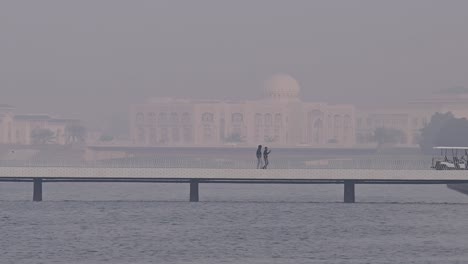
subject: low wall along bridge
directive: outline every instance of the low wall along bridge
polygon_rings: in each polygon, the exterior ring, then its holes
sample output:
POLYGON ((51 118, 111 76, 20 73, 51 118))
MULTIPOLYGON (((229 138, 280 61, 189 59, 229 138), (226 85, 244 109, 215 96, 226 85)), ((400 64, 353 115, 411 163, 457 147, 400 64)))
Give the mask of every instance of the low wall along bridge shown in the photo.
POLYGON ((343 194, 345 203, 355 203, 355 184, 455 184, 468 183, 468 170, 439 171, 433 170, 420 170, 368 169, 270 169, 266 170, 250 169, 195 168, 140 168, 76 166, 10 166, 2 166, 0 170, 0 182, 33 182, 33 201, 42 201, 42 184, 49 182, 129 182, 152 183, 182 183, 189 184, 189 201, 194 202, 199 201, 199 184, 229 183, 244 184, 343 184, 344 188, 343 194))

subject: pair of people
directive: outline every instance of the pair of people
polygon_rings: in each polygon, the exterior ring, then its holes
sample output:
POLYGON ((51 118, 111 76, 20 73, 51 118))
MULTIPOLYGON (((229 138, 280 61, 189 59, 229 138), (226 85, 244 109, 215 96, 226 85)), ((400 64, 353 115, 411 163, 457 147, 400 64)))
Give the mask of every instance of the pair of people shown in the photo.
POLYGON ((257 159, 257 169, 260 169, 260 167, 263 169, 267 169, 267 167, 269 164, 268 155, 270 154, 271 150, 270 151, 266 146, 263 152, 264 165, 262 167, 262 145, 259 145, 257 149, 256 155, 257 159))

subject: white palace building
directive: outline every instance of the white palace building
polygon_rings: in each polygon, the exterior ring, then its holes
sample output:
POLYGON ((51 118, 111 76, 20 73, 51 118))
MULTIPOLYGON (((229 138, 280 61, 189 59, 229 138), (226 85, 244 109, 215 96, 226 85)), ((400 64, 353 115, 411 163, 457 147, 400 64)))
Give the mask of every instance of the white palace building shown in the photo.
POLYGON ((356 108, 350 104, 332 104, 321 102, 304 102, 300 100, 300 87, 297 81, 289 75, 277 74, 265 82, 264 99, 245 101, 212 101, 165 98, 152 98, 148 102, 132 106, 130 124, 132 146, 209 146, 240 145, 253 146, 258 144, 279 147, 342 148, 365 147, 376 147, 374 133, 377 128, 387 128, 401 131, 402 135, 395 144, 402 147, 418 147, 421 130, 430 120, 432 115, 437 112, 452 112, 455 116, 468 118, 468 89, 460 88, 446 89, 436 93, 430 93, 425 98, 389 108, 356 108))
POLYGON ((355 125, 355 109, 353 105, 337 105, 315 102, 304 102, 299 99, 300 87, 295 79, 288 75, 275 75, 266 82, 264 89, 264 99, 252 101, 210 101, 167 98, 152 98, 148 102, 132 106, 131 115, 131 139, 134 146, 214 146, 234 144, 239 145, 252 145, 261 144, 271 146, 338 147, 352 147, 356 144, 355 125))
POLYGON ((79 124, 81 120, 73 119, 58 118, 45 114, 15 114, 15 107, 7 104, 0 104, 0 145, 32 145, 34 144, 32 135, 34 131, 39 129, 51 131, 53 135, 51 138, 53 144, 64 145, 68 143, 67 126, 73 124, 79 124))

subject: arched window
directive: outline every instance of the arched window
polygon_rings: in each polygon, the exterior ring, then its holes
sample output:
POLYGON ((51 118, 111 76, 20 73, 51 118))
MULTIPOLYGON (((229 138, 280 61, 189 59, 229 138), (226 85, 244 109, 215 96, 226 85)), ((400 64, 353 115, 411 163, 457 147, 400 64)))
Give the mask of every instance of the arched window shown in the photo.
POLYGON ((258 113, 256 113, 255 116, 255 125, 257 126, 261 126, 262 124, 262 114, 258 113))
POLYGON ((214 120, 214 115, 211 113, 206 112, 202 114, 202 121, 205 122, 213 122, 214 120))
POLYGON ((272 126, 272 115, 268 113, 269 114, 265 114, 264 119, 265 117, 265 126, 272 126))
POLYGON ((186 123, 190 122, 190 114, 188 112, 184 112, 182 115, 181 121, 184 123, 186 123))
POLYGON ((7 127, 7 131, 8 143, 13 143, 12 140, 12 127, 11 122, 8 122, 7 127))
POLYGON ((224 123, 226 123, 224 118, 221 118, 219 122, 219 133, 220 139, 224 139, 225 137, 225 130, 226 124, 224 123))
POLYGON ((160 112, 159 115, 159 122, 165 122, 163 123, 167 122, 168 117, 166 112, 160 112))
POLYGON ((178 113, 174 112, 173 111, 170 115, 170 119, 172 123, 177 123, 179 120, 178 113))
POLYGON ((147 122, 152 125, 154 125, 156 122, 156 114, 154 112, 151 112, 147 113, 147 122))
POLYGON ((282 124, 282 114, 280 113, 276 113, 275 116, 275 125, 277 126, 281 126, 282 124))
POLYGON ((184 127, 183 130, 183 138, 184 142, 191 142, 192 140, 192 128, 190 127, 184 127))
POLYGON ((142 144, 146 143, 145 131, 144 127, 140 127, 142 126, 138 127, 138 143, 142 144))
POLYGON ((150 128, 150 133, 149 135, 150 139, 150 143, 154 145, 158 143, 157 134, 156 128, 152 127, 154 128, 150 128))
POLYGON ((161 128, 161 142, 164 143, 168 143, 169 139, 168 128, 164 127, 165 128, 161 128))
POLYGON ((16 141, 19 145, 20 141, 20 131, 18 130, 17 129, 15 134, 16 140, 16 141))
POLYGON ((315 119, 319 118, 323 118, 324 114, 323 112, 317 109, 313 110, 308 113, 308 118, 313 121, 315 119))
POLYGON ((420 143, 421 137, 422 136, 418 133, 413 133, 412 140, 412 144, 416 144, 415 145, 420 143))
POLYGON ((233 123, 239 123, 243 122, 243 115, 240 113, 233 113, 231 118, 233 123))
POLYGON ((204 140, 208 140, 212 139, 212 128, 208 125, 206 125, 202 128, 204 129, 203 132, 203 136, 204 140))
POLYGON ((179 142, 180 140, 180 135, 179 128, 175 127, 173 127, 171 132, 172 136, 171 134, 172 140, 174 142, 179 142))
POLYGON ((323 121, 325 114, 321 111, 317 109, 308 112, 307 115, 307 141, 308 143, 317 144, 321 143, 323 138, 323 121))
POLYGON ((335 139, 339 142, 341 134, 342 122, 342 117, 339 115, 335 115, 333 121, 333 126, 334 124, 333 130, 333 134, 335 139))
POLYGON ((314 122, 313 126, 312 135, 312 139, 314 144, 318 144, 322 142, 323 136, 323 123, 322 119, 316 119, 314 122))
POLYGON ((140 124, 144 123, 144 114, 140 112, 136 114, 136 121, 139 125, 140 124))
POLYGON ((427 126, 428 122, 426 117, 424 117, 421 119, 423 127, 427 126))
POLYGON ((343 141, 346 142, 347 142, 350 137, 351 139, 351 117, 349 115, 345 115, 344 117, 343 124, 343 141))

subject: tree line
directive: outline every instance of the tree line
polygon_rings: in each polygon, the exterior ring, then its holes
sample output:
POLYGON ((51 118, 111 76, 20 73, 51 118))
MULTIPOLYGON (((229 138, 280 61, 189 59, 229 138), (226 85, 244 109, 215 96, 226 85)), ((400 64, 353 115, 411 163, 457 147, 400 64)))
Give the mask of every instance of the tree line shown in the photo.
MULTIPOLYGON (((432 116, 430 121, 421 131, 419 143, 420 148, 425 154, 433 153, 433 146, 456 146, 463 147, 468 146, 468 120, 465 118, 457 118, 450 112, 445 113, 436 113, 432 116)), ((373 138, 379 147, 386 144, 398 144, 406 141, 406 136, 403 131, 392 128, 380 127, 375 129, 373 138)), ((84 142, 86 138, 86 128, 80 124, 71 124, 66 126, 64 133, 66 144, 70 144, 78 142, 84 142)), ((52 130, 44 128, 38 128, 31 131, 31 139, 33 144, 51 144, 56 143, 57 136, 52 130)), ((239 137, 233 136, 227 140, 235 142, 243 140, 239 137)), ((113 138, 100 139, 103 141, 112 140, 113 138)))
POLYGON ((468 146, 468 120, 465 118, 457 118, 450 112, 445 113, 436 113, 432 116, 430 121, 421 131, 421 139, 419 143, 421 150, 425 153, 433 153, 433 147, 436 146, 464 147, 468 146))
MULTIPOLYGON (((445 113, 435 113, 431 118, 430 122, 420 131, 419 146, 423 153, 430 154, 434 153, 433 151, 433 147, 438 146, 464 147, 468 146, 468 120, 465 118, 457 118, 450 112, 445 113)), ((406 138, 405 133, 401 130, 393 128, 380 127, 375 129, 373 137, 374 141, 378 144, 378 148, 386 144, 390 145, 405 142, 406 138)))
MULTIPOLYGON (((31 138, 32 144, 38 145, 51 144, 57 143, 57 138, 61 135, 57 135, 54 131, 46 128, 36 128, 31 131, 31 138)), ((83 125, 79 124, 70 124, 65 127, 64 135, 66 144, 71 144, 80 142, 84 142, 86 138, 86 129, 83 125)))

